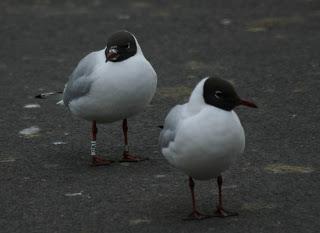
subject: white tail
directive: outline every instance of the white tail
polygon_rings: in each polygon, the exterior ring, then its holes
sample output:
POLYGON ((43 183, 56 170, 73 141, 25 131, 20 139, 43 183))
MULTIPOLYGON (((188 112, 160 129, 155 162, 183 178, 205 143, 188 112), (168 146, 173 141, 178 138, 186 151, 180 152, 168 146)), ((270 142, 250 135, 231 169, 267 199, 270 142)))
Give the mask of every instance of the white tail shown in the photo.
POLYGON ((63 100, 61 100, 55 104, 59 105, 64 105, 64 104, 63 100))

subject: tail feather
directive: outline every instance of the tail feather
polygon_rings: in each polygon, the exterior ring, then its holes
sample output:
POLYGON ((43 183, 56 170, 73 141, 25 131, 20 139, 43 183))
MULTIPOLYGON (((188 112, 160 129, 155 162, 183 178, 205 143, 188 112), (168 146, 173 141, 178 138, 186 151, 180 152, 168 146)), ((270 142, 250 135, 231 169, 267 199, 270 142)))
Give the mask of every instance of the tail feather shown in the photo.
POLYGON ((53 95, 55 96, 54 99, 60 100, 55 104, 60 105, 64 105, 64 104, 63 100, 61 100, 63 92, 61 91, 53 91, 51 92, 47 92, 41 93, 35 96, 35 98, 42 99, 48 99, 46 98, 53 95))
POLYGON ((64 104, 63 100, 58 101, 56 104, 59 105, 64 105, 64 104))
POLYGON ((41 93, 35 96, 35 98, 44 99, 48 97, 49 96, 57 94, 61 94, 64 92, 60 91, 57 91, 53 92, 49 92, 41 93))

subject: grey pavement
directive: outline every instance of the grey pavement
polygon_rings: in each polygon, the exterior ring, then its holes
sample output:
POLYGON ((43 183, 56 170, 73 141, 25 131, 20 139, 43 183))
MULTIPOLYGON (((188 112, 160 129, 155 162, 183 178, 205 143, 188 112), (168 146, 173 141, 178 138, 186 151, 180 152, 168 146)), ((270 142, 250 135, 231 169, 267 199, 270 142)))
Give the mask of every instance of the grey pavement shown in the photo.
MULTIPOLYGON (((226 232, 273 232, 308 233, 319 231, 320 193, 319 177, 320 161, 319 153, 320 77, 320 0, 280 0, 170 1, 99 1, 1 0, 0 5, 0 107, 0 233, 23 232, 79 232, 83 233, 100 232, 160 232, 226 232), (225 182, 225 204, 228 209, 239 212, 239 217, 222 219, 214 218, 198 221, 185 221, 181 219, 191 212, 191 203, 186 176, 168 164, 159 152, 157 143, 159 130, 156 126, 161 124, 169 109, 176 104, 184 102, 197 82, 208 75, 216 75, 232 81, 242 96, 255 101, 260 107, 256 110, 241 108, 236 110, 245 128, 247 145, 245 152, 224 176, 225 182), (159 76, 157 93, 150 106, 142 113, 129 120, 129 138, 132 152, 138 155, 149 157, 149 161, 133 164, 114 164, 108 167, 93 168, 89 166, 90 123, 73 117, 66 109, 55 104, 57 98, 53 97, 46 100, 33 99, 33 96, 43 91, 62 90, 68 76, 79 60, 91 51, 103 48, 109 34, 124 27, 137 36, 145 55, 153 65, 159 76), (21 131, 34 126, 34 134, 21 135, 21 131), (28 104, 39 104, 40 108, 24 108, 28 104)), ((98 150, 108 158, 119 159, 122 151, 121 121, 108 125, 99 125, 98 150)), ((199 209, 207 213, 213 213, 217 199, 216 181, 195 182, 199 209)))

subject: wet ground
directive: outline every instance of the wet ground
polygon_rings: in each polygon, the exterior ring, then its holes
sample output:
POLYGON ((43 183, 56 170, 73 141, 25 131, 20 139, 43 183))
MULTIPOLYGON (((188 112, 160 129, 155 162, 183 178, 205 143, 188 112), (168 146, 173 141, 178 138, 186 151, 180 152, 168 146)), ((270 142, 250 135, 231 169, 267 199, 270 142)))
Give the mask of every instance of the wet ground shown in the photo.
MULTIPOLYGON (((155 232, 317 232, 319 228, 320 197, 319 174, 320 167, 318 134, 319 130, 320 40, 320 1, 313 0, 258 1, 254 0, 200 1, 126 1, 108 2, 96 0, 89 3, 85 1, 4 1, 0 2, 0 85, 1 103, 0 122, 1 127, 0 144, 0 232, 155 232), (159 130, 156 126, 161 124, 169 109, 176 104, 184 102, 197 82, 208 75, 216 75, 232 81, 242 96, 255 101, 260 107, 256 110, 242 108, 237 110, 246 132, 247 146, 245 152, 224 176, 225 182, 224 192, 226 208, 240 212, 238 217, 223 219, 217 218, 188 222, 181 220, 191 211, 191 203, 186 176, 168 164, 160 154, 157 144, 159 130), (157 93, 149 107, 142 113, 129 120, 129 138, 132 152, 138 155, 150 157, 149 161, 136 164, 116 163, 108 167, 93 168, 89 166, 89 122, 72 117, 67 110, 55 104, 56 97, 45 100, 33 99, 34 95, 44 91, 62 90, 68 76, 79 60, 89 52, 103 48, 109 35, 116 30, 124 28, 134 32, 146 56, 157 71, 159 80, 157 93)), ((102 155, 119 160, 122 150, 121 121, 108 125, 100 125, 98 148, 102 155)), ((196 182, 199 209, 207 213, 213 213, 217 199, 217 189, 215 181, 196 182)))

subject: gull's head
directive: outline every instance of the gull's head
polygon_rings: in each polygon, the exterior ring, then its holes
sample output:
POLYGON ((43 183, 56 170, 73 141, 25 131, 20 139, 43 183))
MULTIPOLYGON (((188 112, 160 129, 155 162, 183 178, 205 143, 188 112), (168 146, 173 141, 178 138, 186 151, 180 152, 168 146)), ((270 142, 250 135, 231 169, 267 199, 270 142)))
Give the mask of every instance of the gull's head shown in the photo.
POLYGON ((203 87, 203 96, 205 103, 216 107, 227 111, 231 111, 232 110, 236 107, 240 105, 243 105, 248 107, 257 108, 257 106, 252 102, 245 100, 244 100, 239 97, 231 83, 225 80, 215 77, 209 77, 209 78, 205 80, 203 87))
POLYGON ((107 42, 107 46, 105 50, 106 62, 110 61, 113 62, 118 62, 123 61, 133 56, 137 53, 137 45, 136 41, 134 37, 130 32, 126 31, 118 31, 109 37, 107 42))

